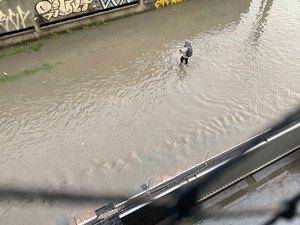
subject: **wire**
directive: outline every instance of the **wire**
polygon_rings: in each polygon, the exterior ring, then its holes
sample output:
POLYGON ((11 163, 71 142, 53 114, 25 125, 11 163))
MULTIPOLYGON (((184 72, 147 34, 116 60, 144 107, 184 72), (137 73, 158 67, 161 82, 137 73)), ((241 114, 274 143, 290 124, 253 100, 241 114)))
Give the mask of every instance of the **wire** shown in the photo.
POLYGON ((275 223, 278 219, 282 218, 290 220, 290 219, 294 218, 297 214, 296 209, 297 209, 297 205, 300 200, 300 193, 293 198, 285 202, 284 201, 283 207, 279 212, 275 214, 276 215, 264 224, 267 225, 271 225, 275 223))
POLYGON ((87 203, 91 202, 100 201, 105 203, 110 202, 114 202, 125 201, 128 197, 120 195, 120 196, 115 195, 111 195, 111 196, 107 194, 104 196, 96 194, 88 194, 64 192, 51 192, 43 189, 39 190, 32 190, 17 188, 0 188, 0 201, 3 200, 15 201, 22 200, 27 200, 27 203, 40 202, 47 202, 51 203, 60 202, 67 202, 79 204, 87 203))
MULTIPOLYGON (((296 217, 300 217, 300 212, 297 212, 296 207, 300 199, 300 192, 298 195, 286 203, 278 205, 280 207, 268 208, 263 208, 257 209, 251 208, 239 210, 211 210, 213 209, 203 210, 201 209, 197 211, 194 210, 194 216, 187 221, 183 220, 182 224, 192 224, 199 223, 199 221, 213 218, 213 219, 236 218, 250 217, 265 216, 274 216, 268 222, 263 225, 271 225, 275 223, 279 218, 291 219, 296 217)), ((177 225, 181 225, 180 221, 177 225)))

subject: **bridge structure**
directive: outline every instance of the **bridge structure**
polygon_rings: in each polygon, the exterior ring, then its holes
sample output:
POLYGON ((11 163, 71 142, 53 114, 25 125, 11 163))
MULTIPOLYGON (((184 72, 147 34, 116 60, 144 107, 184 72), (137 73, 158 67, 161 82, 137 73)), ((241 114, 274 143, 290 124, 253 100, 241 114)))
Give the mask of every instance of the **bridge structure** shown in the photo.
POLYGON ((197 213, 201 213, 201 205, 217 194, 222 192, 242 181, 254 175, 263 169, 269 167, 279 160, 290 156, 288 162, 295 161, 300 154, 296 154, 300 147, 300 109, 272 127, 267 129, 262 133, 245 142, 199 164, 181 173, 162 183, 147 189, 141 193, 117 205, 109 204, 95 211, 95 216, 81 223, 80 225, 143 225, 166 224, 172 224, 176 221, 190 214, 195 208, 200 208, 197 213))

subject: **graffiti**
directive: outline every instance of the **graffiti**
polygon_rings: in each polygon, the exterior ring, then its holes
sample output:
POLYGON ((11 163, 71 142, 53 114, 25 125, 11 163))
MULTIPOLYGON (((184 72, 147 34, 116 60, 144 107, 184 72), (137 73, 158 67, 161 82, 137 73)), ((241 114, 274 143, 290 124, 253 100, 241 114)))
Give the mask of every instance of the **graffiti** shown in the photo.
POLYGON ((180 3, 184 0, 156 0, 155 4, 154 5, 156 9, 160 8, 161 7, 170 6, 168 5, 180 3))
POLYGON ((119 6, 125 4, 130 3, 138 0, 118 0, 120 1, 116 0, 99 0, 102 7, 102 9, 106 9, 119 6))
POLYGON ((28 11, 24 12, 19 5, 16 8, 16 12, 10 9, 8 9, 8 13, 6 14, 1 11, 3 10, 0 10, 0 27, 3 27, 6 32, 8 32, 14 30, 19 30, 23 28, 26 28, 26 20, 30 12, 28 11))
POLYGON ((53 18, 57 18, 59 16, 66 16, 72 13, 75 13, 84 12, 88 10, 90 4, 94 2, 93 0, 44 0, 39 2, 38 2, 35 7, 36 12, 44 18, 49 21, 53 18))

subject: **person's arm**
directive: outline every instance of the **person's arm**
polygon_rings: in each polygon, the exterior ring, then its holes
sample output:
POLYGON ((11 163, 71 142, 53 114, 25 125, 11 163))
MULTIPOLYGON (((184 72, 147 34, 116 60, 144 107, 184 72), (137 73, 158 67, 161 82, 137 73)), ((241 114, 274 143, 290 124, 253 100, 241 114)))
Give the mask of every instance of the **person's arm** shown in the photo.
POLYGON ((189 48, 185 47, 183 48, 178 51, 182 54, 186 53, 188 49, 189 48))

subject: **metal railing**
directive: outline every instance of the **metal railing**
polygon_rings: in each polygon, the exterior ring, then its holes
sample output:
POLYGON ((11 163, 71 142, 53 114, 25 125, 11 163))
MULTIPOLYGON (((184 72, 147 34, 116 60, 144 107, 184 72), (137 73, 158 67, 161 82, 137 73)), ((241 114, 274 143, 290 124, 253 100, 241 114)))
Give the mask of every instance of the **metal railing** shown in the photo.
POLYGON ((296 150, 300 147, 300 110, 299 110, 275 126, 271 129, 241 144, 187 170, 170 179, 115 206, 113 210, 108 211, 96 216, 87 222, 81 224, 105 224, 110 219, 110 224, 114 224, 133 225, 153 225, 175 214, 180 214, 188 210, 198 203, 225 189, 226 188, 296 150), (116 214, 119 219, 117 223, 111 222, 112 215, 116 219, 116 214), (174 206, 169 202, 177 202, 174 206))

